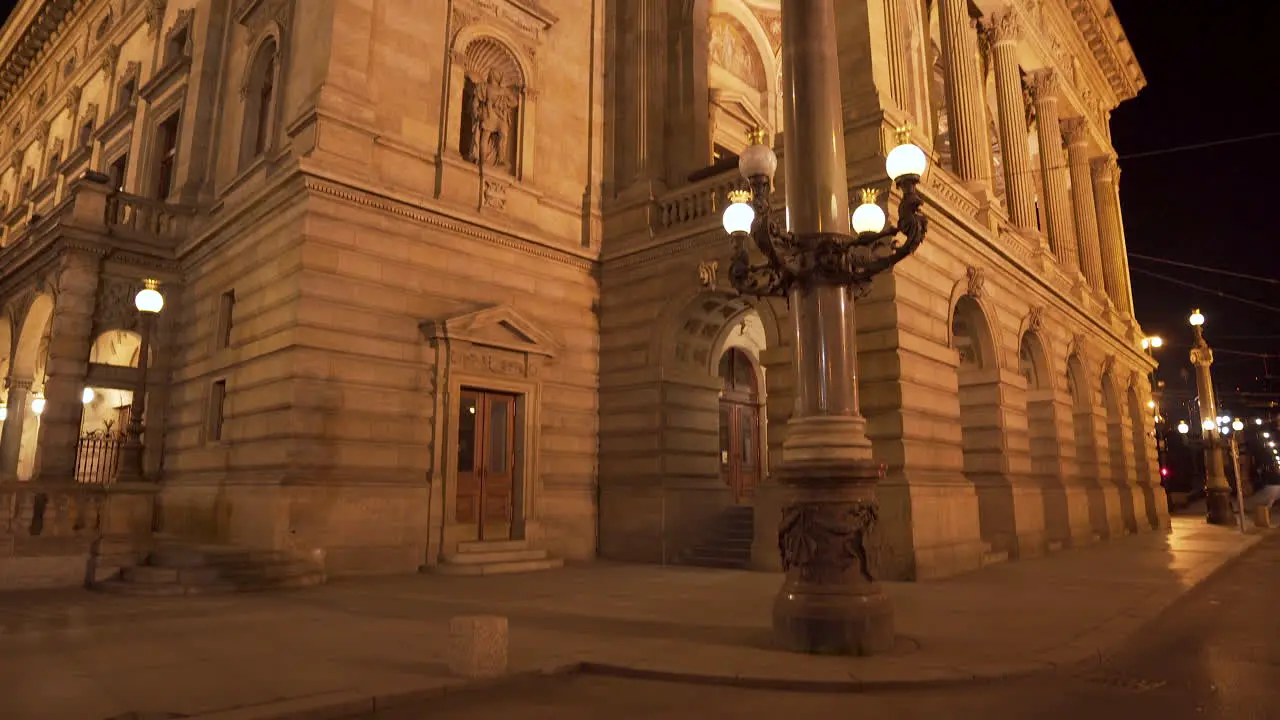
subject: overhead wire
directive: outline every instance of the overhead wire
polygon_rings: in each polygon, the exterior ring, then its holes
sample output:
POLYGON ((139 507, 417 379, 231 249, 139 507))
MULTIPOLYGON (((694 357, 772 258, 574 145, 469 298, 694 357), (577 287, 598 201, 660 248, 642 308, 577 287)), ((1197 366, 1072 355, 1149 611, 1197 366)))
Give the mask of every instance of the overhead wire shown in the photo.
POLYGON ((1130 271, 1149 276, 1223 298, 1272 312, 1280 313, 1280 308, 1260 302, 1237 296, 1159 273, 1141 268, 1131 266, 1130 271))

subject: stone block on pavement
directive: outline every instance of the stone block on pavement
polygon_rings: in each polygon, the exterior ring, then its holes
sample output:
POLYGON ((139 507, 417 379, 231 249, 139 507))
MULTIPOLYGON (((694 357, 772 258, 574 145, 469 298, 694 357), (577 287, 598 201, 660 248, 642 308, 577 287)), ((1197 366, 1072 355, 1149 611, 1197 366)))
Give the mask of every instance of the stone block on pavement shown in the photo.
POLYGON ((452 674, 467 678, 491 678, 505 674, 508 662, 508 618, 501 616, 476 616, 456 616, 450 620, 450 645, 449 666, 452 674))

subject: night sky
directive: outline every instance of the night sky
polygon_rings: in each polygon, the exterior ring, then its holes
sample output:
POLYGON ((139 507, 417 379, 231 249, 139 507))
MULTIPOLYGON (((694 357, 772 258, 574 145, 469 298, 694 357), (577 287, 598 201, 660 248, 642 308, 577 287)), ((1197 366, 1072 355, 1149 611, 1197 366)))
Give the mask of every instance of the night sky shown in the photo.
MULTIPOLYGON (((1149 82, 1137 98, 1121 105, 1113 114, 1113 137, 1123 170, 1121 188, 1128 246, 1131 253, 1280 279, 1280 257, 1274 247, 1280 235, 1268 197, 1266 175, 1271 167, 1280 167, 1280 136, 1172 153, 1171 149, 1280 131, 1259 90, 1271 81, 1274 39, 1252 2, 1218 2, 1209 11, 1200 3, 1141 0, 1112 0, 1149 82)), ((1263 391, 1264 360, 1227 351, 1280 354, 1279 314, 1143 274, 1145 270, 1275 307, 1280 306, 1280 286, 1202 272, 1130 257, 1138 317, 1147 332, 1166 339, 1159 376, 1173 391, 1183 384, 1190 333, 1185 319, 1195 306, 1203 309, 1209 341, 1219 350, 1215 369, 1221 390, 1263 391)), ((0 0, 0 15, 7 15, 13 0, 0 0)), ((1280 376, 1280 355, 1272 363, 1270 374, 1280 376)))
MULTIPOLYGON (((1274 40, 1251 2, 1219 2, 1207 10, 1202 4, 1145 0, 1112 0, 1147 78, 1148 86, 1113 113, 1113 141, 1122 161, 1121 190, 1128 252, 1276 279, 1280 277, 1275 196, 1267 196, 1276 183, 1266 180, 1271 168, 1280 165, 1280 125, 1259 91, 1270 83, 1274 40), (1199 149, 1126 158, 1143 153, 1267 134, 1271 137, 1199 149)), ((1263 392, 1264 360, 1227 352, 1280 353, 1280 310, 1259 308, 1139 273, 1147 270, 1280 309, 1280 286, 1130 258, 1137 316, 1148 334, 1160 334, 1165 340, 1158 377, 1174 392, 1182 385, 1191 335, 1186 318, 1197 305, 1206 316, 1206 337, 1215 350, 1215 380, 1221 394, 1234 389, 1263 392)), ((1280 375, 1280 358, 1268 360, 1270 375, 1280 375)))

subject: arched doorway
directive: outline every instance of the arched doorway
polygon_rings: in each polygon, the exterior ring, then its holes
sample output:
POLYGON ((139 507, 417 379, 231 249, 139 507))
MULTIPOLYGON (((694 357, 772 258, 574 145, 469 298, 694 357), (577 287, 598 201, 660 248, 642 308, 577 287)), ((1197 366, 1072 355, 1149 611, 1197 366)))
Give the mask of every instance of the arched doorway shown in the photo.
POLYGON ((1046 528, 1051 550, 1071 542, 1072 511, 1071 502, 1064 484, 1058 421, 1058 400, 1044 344, 1039 334, 1029 329, 1022 335, 1019 346, 1019 369, 1026 381, 1028 432, 1032 471, 1042 486, 1046 528))
POLYGON ((719 404, 720 471, 722 478, 732 491, 735 503, 741 504, 751 499, 761 475, 759 383, 755 366, 750 357, 741 348, 731 347, 721 355, 718 375, 723 384, 719 404))

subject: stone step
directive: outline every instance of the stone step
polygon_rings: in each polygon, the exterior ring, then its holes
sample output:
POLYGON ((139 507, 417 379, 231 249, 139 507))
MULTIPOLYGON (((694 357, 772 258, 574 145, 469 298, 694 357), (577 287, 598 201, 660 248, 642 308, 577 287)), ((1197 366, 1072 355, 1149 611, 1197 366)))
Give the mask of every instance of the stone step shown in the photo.
POLYGON ((186 546, 172 545, 156 547, 148 557, 148 564, 157 567, 180 568, 191 568, 215 565, 238 565, 290 561, 296 557, 282 551, 250 549, 220 546, 186 546))
POLYGON ((461 552, 456 554, 445 556, 444 562, 457 565, 529 561, 547 559, 547 554, 545 550, 535 549, 514 549, 510 550, 500 550, 484 552, 476 551, 461 552))
POLYGON ((459 542, 457 548, 458 554, 500 552, 524 550, 528 549, 527 540, 506 540, 504 541, 475 541, 459 542))
POLYGON ((220 578, 219 569, 212 567, 180 568, 157 567, 146 565, 127 567, 121 571, 121 578, 124 582, 142 584, 205 584, 217 582, 220 578))
POLYGON ((448 562, 443 562, 433 567, 432 571, 437 574, 452 576, 478 576, 527 572, 559 568, 563 567, 564 561, 560 558, 545 557, 538 560, 525 560, 505 562, 487 562, 456 564, 448 562))
POLYGON ((1008 561, 1010 554, 1006 551, 988 551, 983 553, 982 562, 982 566, 985 567, 992 565, 1003 563, 1008 561))

